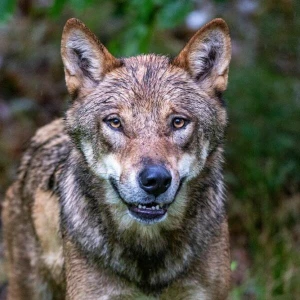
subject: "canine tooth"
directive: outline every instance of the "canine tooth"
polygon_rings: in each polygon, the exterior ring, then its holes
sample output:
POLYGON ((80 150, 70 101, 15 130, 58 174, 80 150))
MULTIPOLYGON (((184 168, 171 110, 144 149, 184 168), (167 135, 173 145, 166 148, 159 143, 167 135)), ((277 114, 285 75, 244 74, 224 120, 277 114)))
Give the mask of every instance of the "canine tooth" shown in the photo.
POLYGON ((139 204, 138 207, 140 209, 143 207, 139 204))
POLYGON ((146 206, 142 206, 143 209, 146 209, 146 206))
POLYGON ((155 210, 156 209, 153 205, 152 208, 152 210, 155 210))
POLYGON ((156 209, 159 210, 160 206, 158 205, 157 204, 156 209))

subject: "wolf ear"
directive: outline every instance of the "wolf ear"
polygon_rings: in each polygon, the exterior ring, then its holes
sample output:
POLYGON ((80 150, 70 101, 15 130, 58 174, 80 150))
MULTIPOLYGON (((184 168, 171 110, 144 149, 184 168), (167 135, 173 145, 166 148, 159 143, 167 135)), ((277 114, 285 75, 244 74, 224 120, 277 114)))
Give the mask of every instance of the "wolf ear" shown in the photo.
POLYGON ((195 80, 199 83, 201 87, 209 92, 217 91, 221 92, 225 90, 227 86, 229 65, 231 54, 231 46, 228 26, 223 19, 214 19, 203 27, 192 37, 188 43, 174 60, 173 64, 188 71, 195 80))
POLYGON ((83 88, 89 89, 95 87, 104 76, 108 72, 121 65, 120 61, 112 56, 108 51, 99 41, 93 33, 80 21, 74 18, 68 20, 63 30, 61 46, 61 54, 64 66, 66 83, 69 93, 74 96, 83 88))

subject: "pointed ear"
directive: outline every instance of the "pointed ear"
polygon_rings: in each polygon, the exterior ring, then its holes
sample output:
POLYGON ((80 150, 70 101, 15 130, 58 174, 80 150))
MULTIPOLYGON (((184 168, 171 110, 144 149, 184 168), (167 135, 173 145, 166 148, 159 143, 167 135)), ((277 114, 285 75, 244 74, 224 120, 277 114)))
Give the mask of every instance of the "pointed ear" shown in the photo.
POLYGON ((214 19, 203 27, 197 32, 174 60, 173 64, 188 71, 195 80, 200 84, 201 88, 206 89, 209 93, 217 91, 222 93, 227 87, 229 64, 231 57, 231 46, 228 26, 223 19, 214 19))
POLYGON ((74 96, 78 94, 83 89, 89 89, 94 87, 99 83, 106 73, 121 65, 121 61, 113 57, 103 45, 99 41, 93 33, 80 21, 74 18, 68 20, 63 30, 61 46, 61 54, 64 66, 66 83, 69 93, 74 96))

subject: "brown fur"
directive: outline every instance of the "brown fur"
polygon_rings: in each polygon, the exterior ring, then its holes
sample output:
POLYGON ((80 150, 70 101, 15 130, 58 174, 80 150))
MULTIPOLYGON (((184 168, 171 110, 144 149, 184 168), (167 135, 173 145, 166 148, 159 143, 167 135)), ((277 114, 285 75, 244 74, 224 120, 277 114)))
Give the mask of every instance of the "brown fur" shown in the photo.
POLYGON ((227 221, 224 204, 222 169, 222 146, 227 117, 220 93, 226 89, 230 56, 230 42, 228 28, 223 20, 217 18, 199 30, 173 62, 165 56, 147 55, 121 59, 114 58, 89 30, 78 20, 72 19, 67 22, 63 34, 61 51, 65 69, 66 85, 73 98, 73 103, 66 113, 65 120, 57 120, 38 130, 22 160, 17 181, 8 189, 3 211, 4 235, 9 277, 8 299, 184 299, 226 299, 229 291, 230 279, 227 221), (140 187, 137 179, 142 169, 153 164, 160 165, 169 170, 172 177, 171 185, 165 192, 155 197, 146 193, 140 187), (168 206, 165 219, 151 222, 137 219, 130 214, 129 207, 143 203, 154 203, 168 206), (113 129, 108 121, 111 116, 119 118, 123 127, 113 129), (178 130, 173 127, 173 120, 178 117, 185 120, 184 128, 178 130))

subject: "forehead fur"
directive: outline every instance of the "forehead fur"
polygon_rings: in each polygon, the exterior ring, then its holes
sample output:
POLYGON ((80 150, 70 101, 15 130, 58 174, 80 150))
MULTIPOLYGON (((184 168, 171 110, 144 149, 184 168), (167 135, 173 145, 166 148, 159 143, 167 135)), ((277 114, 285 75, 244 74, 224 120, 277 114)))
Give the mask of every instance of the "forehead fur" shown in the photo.
POLYGON ((135 100, 145 102, 159 102, 173 99, 174 101, 179 98, 189 98, 189 96, 199 96, 205 94, 194 81, 188 73, 183 69, 173 65, 168 57, 151 54, 149 55, 141 55, 134 57, 126 58, 122 60, 123 64, 120 68, 114 70, 105 77, 103 83, 99 84, 98 92, 110 89, 109 95, 118 94, 117 102, 124 100, 125 102, 130 100, 130 102, 135 100), (127 97, 122 98, 125 94, 127 97))
POLYGON ((151 54, 149 55, 142 55, 134 57, 127 58, 123 60, 124 64, 124 70, 127 75, 125 78, 127 84, 131 84, 132 87, 135 92, 139 92, 141 96, 153 96, 153 93, 157 92, 161 92, 166 86, 166 84, 173 84, 175 79, 187 73, 183 70, 181 70, 171 65, 169 57, 164 56, 160 56, 151 54))
POLYGON ((165 75, 166 71, 171 69, 170 59, 168 57, 151 54, 147 55, 141 55, 134 57, 126 58, 123 60, 125 67, 130 74, 134 76, 133 79, 138 83, 142 83, 146 84, 153 83, 159 79, 157 76, 162 77, 162 75, 165 75))

